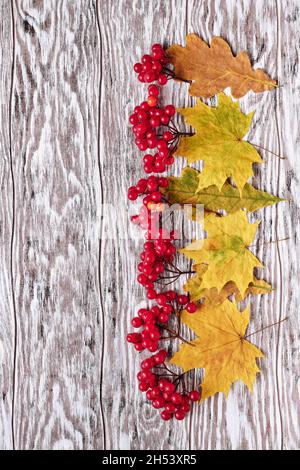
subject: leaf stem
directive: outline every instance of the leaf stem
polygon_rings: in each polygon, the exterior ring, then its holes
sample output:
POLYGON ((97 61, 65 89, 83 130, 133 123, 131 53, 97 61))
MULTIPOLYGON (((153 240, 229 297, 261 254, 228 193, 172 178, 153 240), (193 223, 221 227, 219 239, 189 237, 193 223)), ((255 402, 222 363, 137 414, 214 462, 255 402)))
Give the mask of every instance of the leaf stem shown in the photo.
POLYGON ((275 156, 280 159, 285 160, 286 158, 287 157, 283 157, 268 149, 260 145, 256 144, 255 144, 252 142, 247 141, 248 143, 257 148, 265 151, 275 156))
POLYGON ((285 318, 272 324, 266 326, 258 330, 243 337, 243 339, 245 339, 249 337, 266 329, 279 324, 287 320, 290 317, 285 317, 285 318))
POLYGON ((267 242, 263 242, 258 244, 249 245, 248 248, 264 245, 272 244, 274 243, 278 243, 282 241, 285 241, 290 239, 290 237, 288 237, 280 239, 267 242))

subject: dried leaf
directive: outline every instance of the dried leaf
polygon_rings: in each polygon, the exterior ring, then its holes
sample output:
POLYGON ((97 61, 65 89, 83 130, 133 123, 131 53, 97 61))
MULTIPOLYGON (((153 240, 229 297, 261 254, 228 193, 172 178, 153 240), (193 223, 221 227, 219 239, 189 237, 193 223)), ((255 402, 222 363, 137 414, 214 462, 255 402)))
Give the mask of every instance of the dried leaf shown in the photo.
POLYGON ((233 55, 230 47, 226 41, 219 37, 213 37, 210 48, 197 34, 188 34, 186 40, 186 47, 174 44, 167 50, 167 54, 174 66, 176 76, 184 80, 193 81, 189 88, 189 93, 193 96, 208 98, 213 96, 228 87, 231 88, 232 97, 239 98, 243 96, 251 90, 257 93, 274 89, 276 86, 276 81, 270 78, 263 70, 259 69, 254 70, 251 65, 247 52, 240 52, 236 57, 233 55))
POLYGON ((197 192, 198 184, 198 179, 201 172, 189 167, 183 169, 180 177, 168 177, 168 187, 165 191, 165 195, 168 201, 172 204, 203 204, 205 209, 209 211, 217 211, 222 209, 229 213, 231 213, 244 208, 250 212, 279 202, 283 200, 266 192, 256 189, 251 185, 246 183, 242 191, 241 197, 238 190, 226 182, 220 192, 216 186, 212 186, 197 192))
POLYGON ((221 93, 218 98, 218 107, 210 107, 198 100, 196 105, 192 108, 179 108, 178 112, 184 116, 186 121, 196 130, 195 136, 187 137, 181 137, 180 143, 174 155, 186 157, 189 164, 200 160, 204 160, 204 170, 199 175, 198 192, 214 184, 220 191, 228 177, 232 177, 241 194, 246 182, 253 174, 252 166, 254 162, 261 163, 262 159, 254 147, 242 139, 249 130, 252 121, 253 113, 246 115, 241 112, 237 102, 233 102, 231 98, 221 93))
POLYGON ((201 385, 203 400, 219 392, 223 392, 228 395, 231 384, 239 380, 243 381, 251 391, 257 374, 260 370, 256 363, 256 357, 263 357, 263 353, 255 346, 244 338, 249 321, 250 313, 249 307, 241 314, 235 304, 226 299, 223 304, 203 307, 192 315, 184 311, 181 320, 199 336, 190 344, 181 344, 179 351, 175 353, 170 362, 180 367, 185 371, 197 368, 205 368, 204 379, 201 385))
POLYGON ((219 293, 229 281, 234 282, 242 297, 244 297, 249 284, 254 281, 253 271, 254 267, 261 267, 262 265, 258 259, 251 253, 248 247, 253 241, 259 222, 254 224, 249 223, 245 212, 239 211, 225 217, 221 217, 210 214, 205 219, 205 229, 209 236, 204 240, 199 240, 195 241, 180 251, 187 257, 194 260, 198 264, 203 264, 208 267, 202 275, 202 281, 199 288, 206 289, 216 288, 219 293))

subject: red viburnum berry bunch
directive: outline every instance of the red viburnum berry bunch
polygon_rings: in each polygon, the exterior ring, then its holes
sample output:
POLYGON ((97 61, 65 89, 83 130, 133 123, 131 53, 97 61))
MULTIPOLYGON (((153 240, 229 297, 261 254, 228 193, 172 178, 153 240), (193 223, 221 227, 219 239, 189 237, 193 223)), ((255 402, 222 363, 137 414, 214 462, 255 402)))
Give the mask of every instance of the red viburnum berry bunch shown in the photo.
POLYGON ((145 173, 163 173, 167 167, 174 163, 174 158, 172 154, 178 142, 179 133, 172 122, 172 118, 175 113, 175 107, 170 104, 164 107, 158 106, 158 100, 159 90, 156 85, 150 85, 148 89, 149 94, 148 101, 144 101, 134 109, 134 113, 130 116, 129 120, 132 125, 132 130, 135 136, 135 143, 142 152, 148 149, 157 149, 154 155, 148 153, 144 155, 143 160, 145 173))
MULTIPOLYGON (((186 341, 180 334, 180 319, 183 308, 191 314, 197 310, 197 305, 189 300, 189 296, 180 294, 174 290, 165 290, 166 286, 175 281, 183 274, 189 274, 193 271, 181 271, 174 263, 176 252, 175 242, 178 236, 175 230, 168 232, 162 225, 162 214, 165 204, 163 191, 168 185, 168 178, 152 175, 138 181, 136 185, 128 188, 128 199, 134 201, 142 197, 143 203, 138 214, 131 217, 131 221, 145 231, 146 242, 140 255, 137 280, 145 289, 147 299, 155 303, 151 307, 140 309, 130 323, 136 331, 127 334, 127 340, 139 352, 148 351, 152 354, 141 361, 141 369, 137 376, 140 390, 145 393, 154 408, 161 409, 161 416, 164 421, 174 418, 181 421, 190 409, 190 403, 200 399, 200 392, 194 390, 187 392, 185 381, 185 374, 177 374, 166 365, 167 351, 161 348, 161 342, 177 338, 186 341)), ((145 154, 143 160, 145 173, 163 173, 174 161, 173 153, 178 143, 179 135, 185 134, 178 131, 172 120, 176 108, 171 104, 159 107, 160 88, 152 83, 148 88, 148 98, 135 108, 129 120, 132 125, 136 145, 142 151, 155 149, 155 154, 145 154)), ((156 81, 160 85, 165 85, 173 73, 165 67, 168 62, 161 45, 154 44, 151 49, 151 55, 144 55, 140 63, 133 65, 140 82, 149 83, 156 81)))
POLYGON ((165 85, 168 80, 168 74, 165 73, 164 69, 167 63, 169 62, 165 55, 163 47, 159 44, 153 44, 151 48, 151 55, 147 54, 143 55, 141 59, 141 63, 136 63, 134 66, 134 70, 138 75, 138 80, 143 83, 149 83, 157 81, 159 85, 165 85))

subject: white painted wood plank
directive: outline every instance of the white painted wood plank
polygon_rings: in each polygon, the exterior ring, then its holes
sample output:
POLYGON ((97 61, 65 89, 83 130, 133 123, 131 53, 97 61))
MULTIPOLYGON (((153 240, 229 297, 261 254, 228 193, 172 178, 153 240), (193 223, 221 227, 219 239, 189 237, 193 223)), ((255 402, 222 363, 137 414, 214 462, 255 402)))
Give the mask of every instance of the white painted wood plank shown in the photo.
MULTIPOLYGON (((153 409, 138 389, 136 376, 141 358, 126 342, 125 337, 131 327, 129 322, 144 298, 144 291, 138 287, 135 280, 139 253, 142 249, 143 239, 138 243, 117 238, 131 229, 128 215, 127 188, 143 176, 142 155, 134 144, 128 118, 136 104, 144 100, 147 95, 147 86, 139 83, 132 69, 135 62, 150 49, 152 43, 158 42, 167 44, 174 41, 182 41, 186 33, 185 24, 186 2, 172 0, 172 9, 169 2, 153 1, 149 2, 131 1, 126 0, 122 2, 99 2, 103 58, 102 65, 103 74, 101 108, 102 121, 100 138, 101 146, 101 160, 104 201, 113 205, 118 213, 117 225, 112 225, 110 230, 117 237, 112 241, 105 241, 102 246, 101 259, 103 297, 105 301, 105 343, 103 376, 107 379, 103 381, 103 403, 107 433, 107 449, 186 449, 189 445, 189 421, 169 424, 162 422, 158 411, 153 409)), ((169 102, 184 96, 174 84, 166 87, 163 98, 169 102)))
MULTIPOLYGON (((265 351, 267 357, 260 362, 262 370, 251 396, 241 384, 234 385, 227 401, 221 396, 208 400, 194 417, 193 428, 206 430, 194 435, 192 448, 229 449, 262 449, 299 448, 299 438, 295 430, 299 424, 299 398, 297 390, 297 372, 299 365, 297 356, 299 329, 292 325, 298 322, 297 301, 300 295, 296 287, 299 277, 299 257, 296 253, 295 240, 299 218, 298 206, 295 201, 293 207, 285 203, 259 211, 253 219, 262 219, 255 252, 267 267, 258 274, 273 284, 275 291, 270 295, 251 300, 252 318, 249 331, 255 331, 282 318, 287 314, 292 319, 278 327, 268 329, 252 338, 254 343, 265 351), (262 245, 266 242, 289 236, 291 240, 277 245, 262 245), (293 399, 282 401, 293 389, 293 399)), ((294 94, 299 82, 299 59, 296 47, 288 54, 288 43, 299 43, 299 32, 295 31, 299 13, 295 2, 288 2, 283 6, 281 2, 223 1, 203 1, 199 9, 199 2, 189 2, 189 31, 196 31, 207 41, 214 35, 220 35, 229 41, 234 51, 247 50, 257 67, 262 67, 284 86, 275 92, 261 95, 248 94, 241 102, 245 111, 256 109, 253 127, 248 140, 288 156, 288 161, 283 162, 267 153, 262 154, 266 163, 255 171, 254 185, 283 197, 290 198, 288 180, 295 194, 294 201, 299 200, 299 183, 297 155, 299 121, 297 115, 297 100, 294 94), (292 85, 286 86, 287 80, 292 85)))
POLYGON ((95 449, 103 447, 103 433, 100 398, 101 390, 101 348, 103 331, 98 273, 100 228, 97 216, 98 206, 101 200, 98 170, 97 129, 98 123, 98 92, 100 76, 100 54, 95 2, 78 1, 74 2, 56 1, 34 2, 25 0, 14 2, 16 38, 16 65, 13 107, 13 168, 16 186, 15 240, 13 248, 17 313, 17 350, 15 411, 15 433, 16 447, 22 449, 95 449))
POLYGON ((13 192, 10 165, 10 92, 11 74, 13 53, 12 40, 12 23, 10 2, 6 0, 0 3, 0 42, 1 46, 0 55, 0 258, 1 262, 0 275, 0 388, 1 392, 0 399, 0 449, 12 449, 13 445, 12 420, 13 385, 14 337, 14 314, 11 275, 11 240, 13 224, 13 192))

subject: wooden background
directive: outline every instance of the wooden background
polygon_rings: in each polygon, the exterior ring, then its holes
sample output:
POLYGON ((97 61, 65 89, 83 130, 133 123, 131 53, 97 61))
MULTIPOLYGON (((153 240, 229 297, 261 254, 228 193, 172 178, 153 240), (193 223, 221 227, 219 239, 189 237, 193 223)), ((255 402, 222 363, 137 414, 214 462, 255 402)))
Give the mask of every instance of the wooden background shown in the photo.
MULTIPOLYGON (((33 0, 2 0, 0 4, 0 277, 0 447, 4 449, 299 449, 299 317, 300 154, 299 90, 300 0, 122 0, 33 0), (195 408, 184 422, 164 423, 137 390, 138 355, 123 341, 132 316, 144 293, 134 285, 137 243, 124 239, 128 229, 126 188, 143 174, 128 124, 128 116, 133 106, 145 98, 145 87, 137 82, 132 66, 153 42, 184 43, 186 32, 197 32, 206 40, 218 34, 230 42, 234 51, 247 50, 255 63, 279 81, 280 86, 276 91, 261 95, 248 94, 241 102, 245 111, 257 108, 250 140, 288 157, 284 161, 263 152, 265 163, 256 173, 254 185, 288 199, 286 203, 260 211, 254 218, 262 219, 257 245, 254 251, 266 265, 263 276, 274 285, 274 293, 252 300, 252 320, 249 331, 255 331, 288 315, 290 320, 256 335, 252 341, 266 352, 266 358, 260 362, 262 370, 252 395, 239 383, 235 384, 227 401, 221 394, 195 408), (112 203, 119 213, 117 223, 101 210, 101 202, 112 203), (262 243, 289 236, 289 241, 266 245, 262 243), (115 236, 114 241, 103 238, 107 229, 115 236)), ((186 86, 170 83, 164 92, 164 101, 183 106, 191 103, 186 86)))

